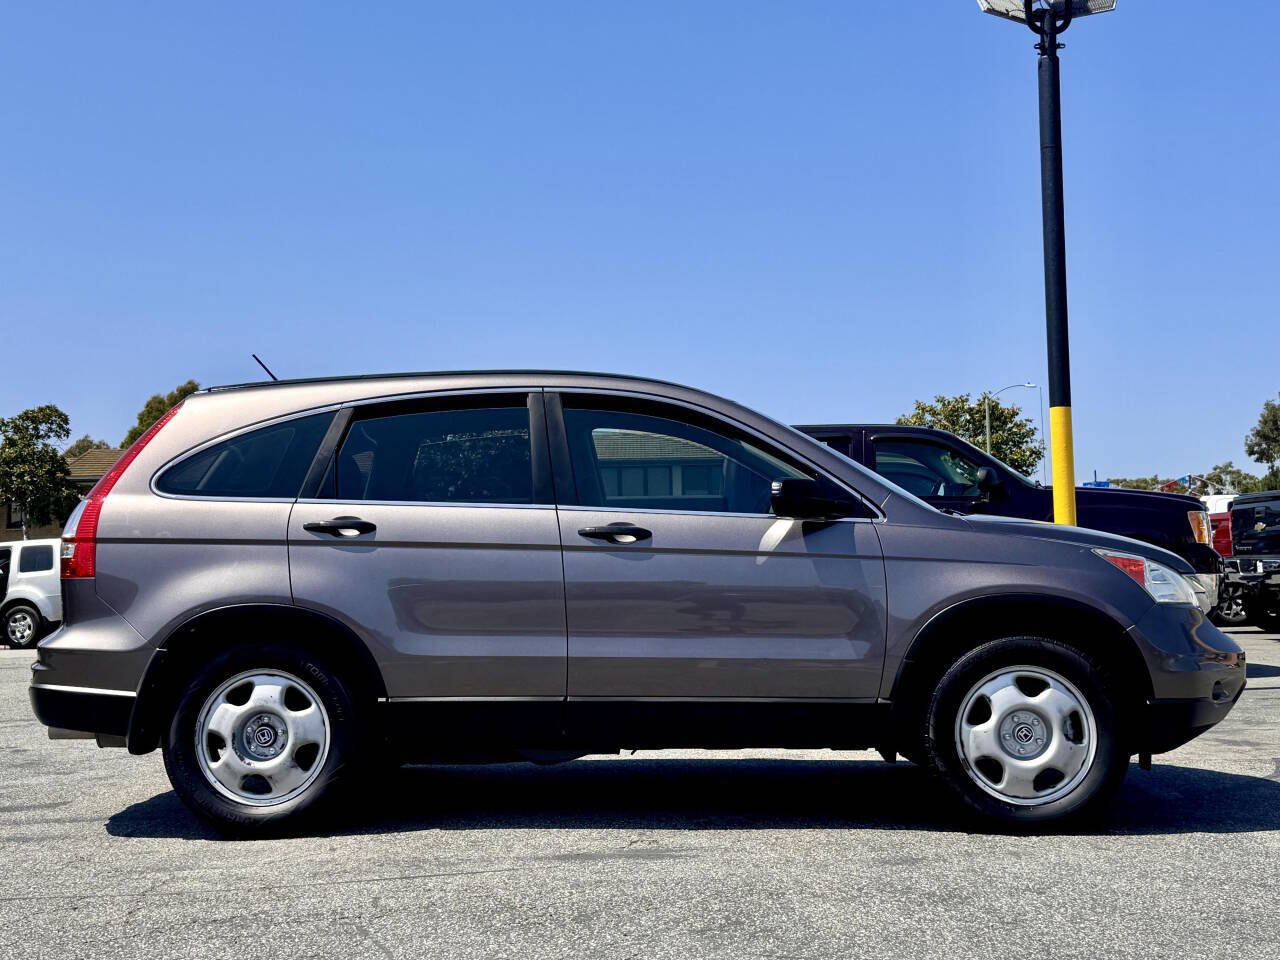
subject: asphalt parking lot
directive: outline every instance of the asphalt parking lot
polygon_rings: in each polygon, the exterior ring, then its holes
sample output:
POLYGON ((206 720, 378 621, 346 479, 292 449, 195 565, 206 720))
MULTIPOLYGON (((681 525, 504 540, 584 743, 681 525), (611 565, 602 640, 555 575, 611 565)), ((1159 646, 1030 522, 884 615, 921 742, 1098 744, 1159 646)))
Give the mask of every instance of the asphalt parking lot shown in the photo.
POLYGON ((256 842, 222 842, 190 816, 170 791, 158 753, 139 758, 81 741, 49 742, 26 704, 29 652, 0 652, 0 957, 50 957, 714 957, 1280 957, 1280 636, 1237 630, 1250 656, 1250 688, 1228 720, 1198 741, 1160 758, 1150 773, 1132 768, 1113 820, 1105 828, 1082 834, 1025 838, 972 834, 945 817, 922 773, 905 762, 890 766, 868 754, 688 752, 586 760, 548 769, 526 765, 406 770, 368 787, 368 811, 347 816, 323 836, 256 842))

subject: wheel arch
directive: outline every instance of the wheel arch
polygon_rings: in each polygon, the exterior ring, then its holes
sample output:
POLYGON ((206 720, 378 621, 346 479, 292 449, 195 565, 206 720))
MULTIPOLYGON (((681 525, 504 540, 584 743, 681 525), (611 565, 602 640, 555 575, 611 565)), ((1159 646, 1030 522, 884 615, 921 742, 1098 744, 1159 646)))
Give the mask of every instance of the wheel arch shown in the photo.
POLYGON ((1122 685, 1121 697, 1128 709, 1138 710, 1152 695, 1151 679, 1145 658, 1126 628, 1106 612, 1078 601, 1049 594, 1011 594, 969 598, 938 612, 919 630, 898 668, 889 697, 893 706, 895 734, 901 743, 909 741, 915 721, 921 716, 925 699, 947 668, 955 659, 985 642, 1007 636, 1030 635, 1070 642, 1109 666, 1122 685))
POLYGON ((42 603, 40 597, 20 587, 18 591, 10 590, 0 605, 0 617, 6 616, 12 608, 20 604, 33 607, 44 622, 52 622, 46 603, 42 603))
POLYGON ((346 625, 323 613, 286 604, 250 603, 225 606, 202 612, 188 619, 171 631, 155 651, 143 677, 130 721, 127 742, 130 753, 139 754, 150 752, 158 746, 162 729, 175 704, 182 683, 198 665, 229 645, 210 637, 238 628, 250 628, 256 636, 277 639, 294 639, 305 627, 307 636, 304 646, 320 647, 353 669, 351 677, 362 697, 377 699, 386 697, 385 683, 378 664, 364 641, 346 625))

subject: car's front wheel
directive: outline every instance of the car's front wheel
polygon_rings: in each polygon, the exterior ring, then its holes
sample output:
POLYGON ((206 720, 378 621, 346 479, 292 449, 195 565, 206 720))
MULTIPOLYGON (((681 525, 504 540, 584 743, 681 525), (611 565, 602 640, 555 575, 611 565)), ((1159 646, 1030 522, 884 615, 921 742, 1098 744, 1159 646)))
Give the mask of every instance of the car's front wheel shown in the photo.
POLYGON ((1220 626, 1242 626, 1248 622, 1249 616, 1245 606, 1243 592, 1234 591, 1224 595, 1219 605, 1213 614, 1213 620, 1220 626))
POLYGON ((226 832, 248 835, 291 829, 335 796, 352 762, 358 725, 356 701, 337 671, 316 656, 291 645, 273 644, 234 649, 219 656, 197 673, 180 696, 166 735, 163 753, 167 773, 176 792, 188 806, 226 832))
POLYGON ((1042 825, 1086 817, 1100 810, 1116 792, 1128 767, 1128 752, 1123 746, 1119 709, 1105 671, 1083 651, 1052 639, 1033 637, 1013 637, 989 642, 959 658, 943 675, 928 707, 925 741, 930 766, 967 810, 988 821, 1012 825, 1042 825))
POLYGON ((16 603, 5 612, 5 639, 12 648, 27 648, 33 646, 38 640, 43 629, 44 622, 38 610, 32 605, 25 603, 16 603))

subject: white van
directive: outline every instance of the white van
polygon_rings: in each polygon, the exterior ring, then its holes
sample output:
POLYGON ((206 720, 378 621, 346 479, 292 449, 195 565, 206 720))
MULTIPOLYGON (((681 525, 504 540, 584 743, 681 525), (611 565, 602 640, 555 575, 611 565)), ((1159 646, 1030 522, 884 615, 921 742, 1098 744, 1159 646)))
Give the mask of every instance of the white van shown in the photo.
POLYGON ((60 573, 60 539, 45 539, 7 542, 0 542, 0 618, 4 625, 4 634, 0 639, 15 648, 31 647, 46 633, 50 625, 62 621, 62 607, 60 573))

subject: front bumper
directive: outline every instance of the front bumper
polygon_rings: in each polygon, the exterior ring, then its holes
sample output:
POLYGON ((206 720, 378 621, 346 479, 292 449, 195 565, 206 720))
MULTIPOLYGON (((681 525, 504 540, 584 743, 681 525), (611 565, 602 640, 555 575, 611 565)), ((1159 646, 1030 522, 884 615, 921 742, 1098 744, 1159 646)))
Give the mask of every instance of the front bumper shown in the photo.
POLYGON ((1152 695, 1148 698, 1138 731, 1135 752, 1160 753, 1175 749, 1211 728, 1227 716, 1246 686, 1246 654, 1233 640, 1210 623, 1201 610, 1185 605, 1157 604, 1129 631, 1146 659, 1152 683, 1152 695))
POLYGON ((1143 752, 1154 754, 1167 752, 1176 749, 1210 729, 1225 718, 1244 691, 1245 684, 1241 682, 1233 696, 1221 699, 1153 700, 1147 703, 1142 740, 1143 752))
POLYGON ((1196 591, 1200 604, 1203 613, 1207 613, 1217 606, 1220 600, 1223 577, 1219 574, 1211 574, 1197 573, 1190 577, 1198 587, 1196 591))

